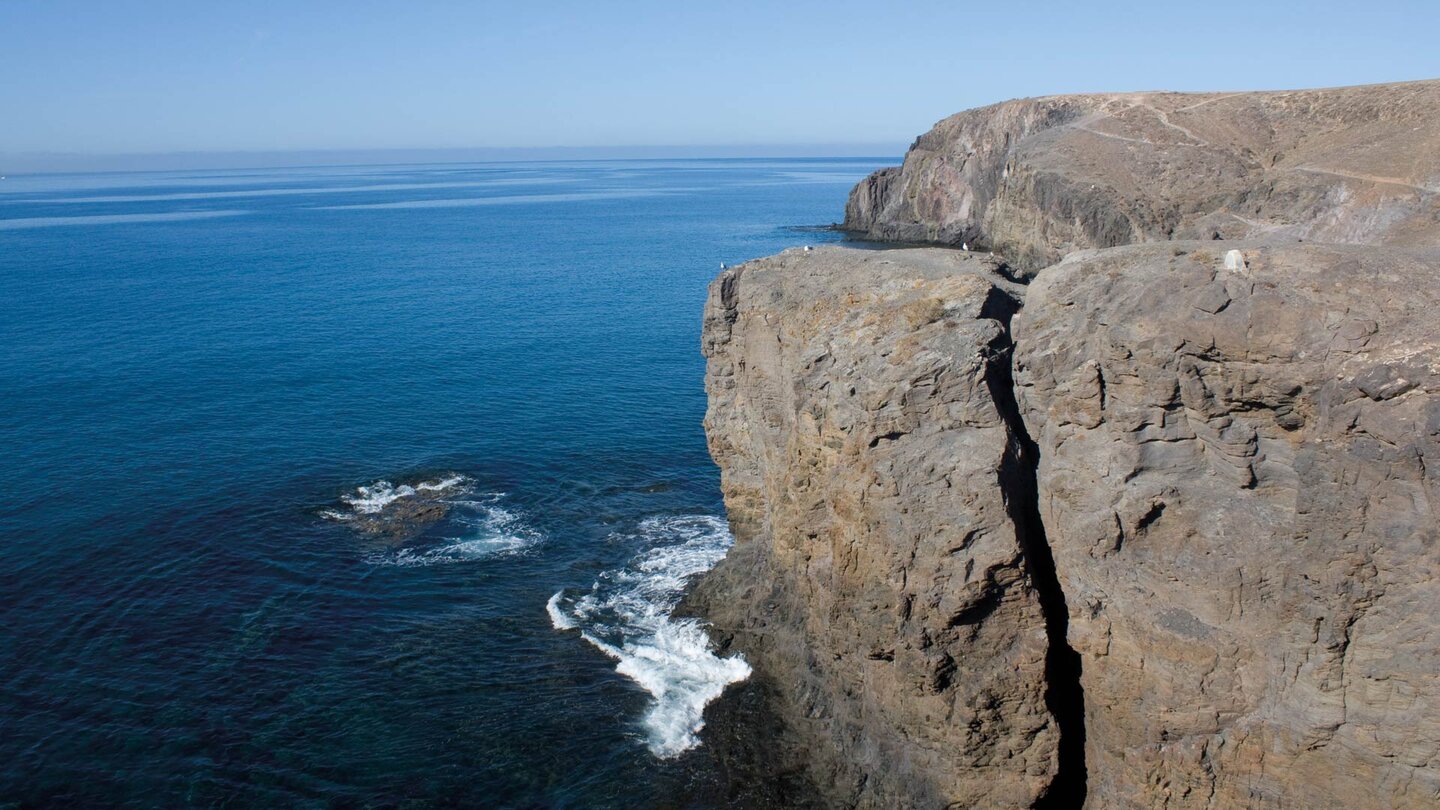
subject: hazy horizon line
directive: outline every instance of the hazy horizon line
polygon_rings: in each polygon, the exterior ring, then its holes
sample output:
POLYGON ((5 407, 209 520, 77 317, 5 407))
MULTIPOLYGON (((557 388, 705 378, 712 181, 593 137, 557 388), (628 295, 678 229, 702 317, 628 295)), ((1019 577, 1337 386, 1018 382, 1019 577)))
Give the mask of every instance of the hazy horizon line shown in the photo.
POLYGON ((211 170, 373 165, 388 165, 499 162, 534 162, 576 160, 717 159, 854 158, 897 157, 903 155, 909 145, 884 142, 839 142, 831 143, 781 143, 606 146, 377 148, 213 150, 97 153, 61 152, 0 152, 0 175, 105 172, 211 170))

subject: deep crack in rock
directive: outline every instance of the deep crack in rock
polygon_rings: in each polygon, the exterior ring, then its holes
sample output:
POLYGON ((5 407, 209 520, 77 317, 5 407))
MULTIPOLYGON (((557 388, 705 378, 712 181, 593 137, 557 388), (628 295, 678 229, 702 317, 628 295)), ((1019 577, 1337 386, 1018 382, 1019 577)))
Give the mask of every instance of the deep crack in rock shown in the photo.
POLYGON ((1081 657, 1068 645, 1068 609, 1039 509, 1037 478, 1039 450, 1025 426, 1015 395, 1012 366, 1014 346, 1010 330, 1011 319, 1019 307, 1009 296, 992 296, 982 314, 998 319, 1006 327, 987 370, 986 382, 993 400, 1010 431, 1012 442, 1001 470, 1001 488, 1005 495, 1007 510, 1015 524, 1033 584, 1039 595, 1049 642, 1046 664, 1046 704, 1060 728, 1057 774, 1034 807, 1043 810, 1058 810, 1083 807, 1087 792, 1084 701, 1081 657))

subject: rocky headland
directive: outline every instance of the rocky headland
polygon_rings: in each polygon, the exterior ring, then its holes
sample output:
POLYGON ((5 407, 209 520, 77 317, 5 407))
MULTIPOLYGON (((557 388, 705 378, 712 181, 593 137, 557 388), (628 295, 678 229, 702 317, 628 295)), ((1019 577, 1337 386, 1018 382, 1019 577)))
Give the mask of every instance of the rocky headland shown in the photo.
POLYGON ((1336 89, 1257 93, 1132 93, 1059 96, 1011 101, 952 115, 915 141, 901 167, 880 170, 853 189, 846 207, 844 227, 874 239, 959 245, 1000 253, 1019 271, 1030 273, 1056 262, 1072 250, 1176 239, 1247 239, 1440 247, 1440 126, 1440 80, 1336 89))
POLYGON ((712 284, 704 322, 710 451, 719 465, 736 546, 691 595, 686 608, 709 617, 717 644, 744 653, 756 673, 747 688, 711 707, 719 754, 784 775, 791 799, 838 807, 1433 807, 1440 802, 1440 264, 1440 81, 1287 93, 1090 95, 1013 101, 952 116, 917 141, 900 168, 875 173, 851 193, 846 225, 870 238, 940 243, 947 248, 794 250, 727 270, 712 284), (771 748, 761 753, 725 742, 725 722, 763 723, 771 748))

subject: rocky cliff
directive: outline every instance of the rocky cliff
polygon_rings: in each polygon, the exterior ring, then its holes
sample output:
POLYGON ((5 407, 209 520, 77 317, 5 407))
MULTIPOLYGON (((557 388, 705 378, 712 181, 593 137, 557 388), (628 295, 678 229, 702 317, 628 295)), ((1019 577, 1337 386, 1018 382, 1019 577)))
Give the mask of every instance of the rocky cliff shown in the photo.
POLYGON ((1010 101, 948 117, 914 142, 901 167, 881 170, 854 188, 846 207, 844 226, 873 239, 971 246, 997 252, 1026 272, 1054 263, 1071 250, 1171 239, 1272 239, 1426 246, 1440 246, 1440 177, 1435 174, 1440 147, 1440 80, 1399 84, 1272 93, 1137 93, 1060 96, 1010 101))
POLYGON ((778 708, 793 733, 813 743, 812 765, 836 801, 884 806, 916 803, 1027 806, 1044 793, 1058 774, 1059 727, 1047 701, 1046 661, 1050 647, 1039 575, 1025 548, 1029 517, 1010 498, 1021 470, 1006 325, 1020 289, 1000 276, 992 259, 945 250, 886 252, 821 249, 811 253, 794 251, 729 270, 713 286, 705 317, 710 449, 724 473, 724 493, 737 543, 729 559, 701 587, 707 615, 758 665, 757 677, 783 686, 778 708))
POLYGON ((1431 189, 1440 177, 1436 129, 1413 126, 1440 82, 1371 88, 1237 96, 1081 96, 1008 103, 950 118, 913 148, 903 168, 875 174, 852 193, 849 216, 885 236, 983 240, 997 255, 941 249, 792 251, 726 271, 712 285, 705 313, 709 435, 737 544, 689 600, 712 621, 718 643, 744 652, 756 669, 749 714, 777 738, 765 764, 803 776, 805 797, 841 807, 1431 807, 1440 796, 1440 323, 1440 230, 1431 189), (1154 120, 1199 142, 1291 144, 1270 166, 1214 175, 1254 186, 1215 197, 1212 184, 1151 189, 1139 167, 1165 152, 1175 173, 1198 177, 1223 162, 1209 145, 1166 154, 1154 129, 1118 163, 1109 146, 1154 120), (1265 114, 1230 126, 1183 114, 1222 107, 1265 114), (1294 167, 1295 151, 1351 161, 1307 173, 1294 167), (918 209, 937 230, 885 229, 918 209), (1204 240, 1079 249, 1164 238, 1197 230, 1204 240), (1094 171, 1132 185, 1081 188, 1094 171), (1145 230, 1172 216, 1173 230, 1145 230))

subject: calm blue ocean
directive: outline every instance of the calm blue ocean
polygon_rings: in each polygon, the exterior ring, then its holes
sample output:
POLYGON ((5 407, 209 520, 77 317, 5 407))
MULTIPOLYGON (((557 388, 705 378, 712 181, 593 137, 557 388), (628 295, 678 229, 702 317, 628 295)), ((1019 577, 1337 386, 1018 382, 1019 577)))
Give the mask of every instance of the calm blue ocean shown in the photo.
POLYGON ((838 221, 849 186, 888 159, 507 164, 25 176, 0 183, 0 806, 713 807, 732 791, 692 734, 704 702, 747 671, 743 661, 710 656, 696 628, 667 616, 684 585, 727 547, 716 470, 705 452, 699 324, 706 285, 720 266, 839 236, 803 228, 838 221))

